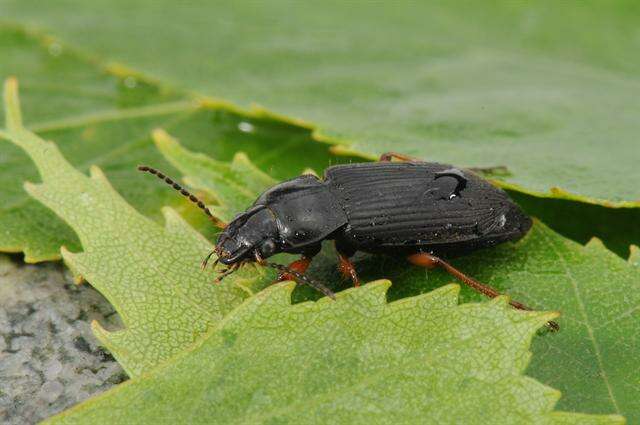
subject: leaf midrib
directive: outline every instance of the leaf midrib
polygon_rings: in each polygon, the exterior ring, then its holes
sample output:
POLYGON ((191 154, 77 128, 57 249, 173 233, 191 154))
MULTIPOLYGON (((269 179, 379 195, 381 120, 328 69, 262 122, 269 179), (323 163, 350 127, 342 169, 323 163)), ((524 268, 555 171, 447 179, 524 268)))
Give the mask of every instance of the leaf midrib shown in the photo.
POLYGON ((151 104, 139 107, 98 111, 93 113, 75 115, 55 120, 36 123, 29 123, 24 126, 36 133, 49 132, 81 127, 101 123, 115 121, 123 121, 129 119, 166 115, 194 110, 201 106, 195 100, 182 100, 184 101, 167 102, 151 104))
POLYGON ((622 414, 613 392, 613 389, 609 381, 607 373, 604 367, 599 345, 597 341, 592 327, 577 283, 572 274, 570 273, 568 264, 566 259, 556 247, 554 243, 546 233, 542 232, 543 235, 551 249, 560 263, 564 271, 564 275, 571 285, 579 308, 579 312, 583 319, 581 323, 587 330, 588 338, 592 345, 597 362, 600 375, 607 389, 608 394, 614 409, 617 414, 622 414))

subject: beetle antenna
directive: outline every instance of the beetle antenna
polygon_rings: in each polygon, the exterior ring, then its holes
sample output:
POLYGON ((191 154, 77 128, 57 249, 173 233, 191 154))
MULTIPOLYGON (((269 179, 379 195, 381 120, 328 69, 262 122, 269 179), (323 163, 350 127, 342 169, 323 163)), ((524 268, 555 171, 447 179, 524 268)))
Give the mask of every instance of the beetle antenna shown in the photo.
POLYGON ((185 189, 179 184, 175 182, 175 181, 158 170, 147 166, 141 165, 136 168, 142 172, 146 172, 154 175, 166 183, 187 198, 205 212, 208 217, 216 226, 220 227, 224 227, 224 224, 214 217, 210 211, 202 201, 194 195, 185 189))
MULTIPOLYGON (((201 268, 202 270, 206 269, 208 263, 210 259, 216 252, 215 250, 212 250, 205 258, 201 263, 201 268)), ((218 262, 218 259, 216 259, 213 265, 214 268, 218 262)))
POLYGON ((284 265, 275 263, 264 262, 263 264, 275 269, 282 273, 286 273, 294 277, 295 281, 300 284, 305 284, 317 290, 330 298, 334 300, 336 299, 335 294, 328 288, 324 285, 318 282, 313 281, 303 274, 297 272, 284 265))

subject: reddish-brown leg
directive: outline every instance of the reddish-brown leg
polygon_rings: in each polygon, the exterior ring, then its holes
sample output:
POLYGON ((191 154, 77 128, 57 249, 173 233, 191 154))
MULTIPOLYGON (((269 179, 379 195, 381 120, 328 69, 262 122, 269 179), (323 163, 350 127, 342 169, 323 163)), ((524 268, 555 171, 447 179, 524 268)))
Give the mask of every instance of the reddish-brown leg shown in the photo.
MULTIPOLYGON (((468 276, 440 258, 427 253, 417 253, 409 256, 408 261, 413 264, 430 269, 437 267, 441 267, 451 275, 472 288, 490 298, 494 298, 501 295, 497 290, 468 276)), ((532 309, 521 303, 516 301, 510 301, 509 304, 517 309, 529 311, 532 309)), ((559 330, 559 325, 555 322, 551 321, 546 324, 551 330, 555 331, 559 330)))
MULTIPOLYGON (((403 154, 395 152, 387 152, 382 154, 379 158, 379 162, 390 162, 394 159, 405 162, 424 162, 423 160, 403 154)), ((492 166, 488 167, 471 167, 466 169, 474 172, 482 174, 486 173, 495 174, 508 174, 509 172, 506 166, 492 166)))
POLYGON ((394 152, 386 152, 381 155, 379 159, 379 162, 389 162, 393 160, 394 158, 401 161, 408 162, 423 162, 422 160, 408 156, 407 155, 394 152))
POLYGON ((483 174, 498 174, 502 175, 509 174, 508 168, 505 166, 492 166, 488 167, 470 167, 466 169, 476 173, 483 174))
MULTIPOLYGON (((312 260, 310 257, 302 256, 301 258, 289 264, 288 268, 300 274, 304 274, 310 265, 312 260)), ((290 274, 286 272, 279 275, 277 280, 278 282, 283 281, 291 280, 292 281, 296 281, 295 277, 290 274)))
POLYGON ((360 282, 356 272, 355 268, 350 260, 344 254, 338 253, 339 265, 339 270, 344 277, 351 279, 355 287, 360 287, 360 282))

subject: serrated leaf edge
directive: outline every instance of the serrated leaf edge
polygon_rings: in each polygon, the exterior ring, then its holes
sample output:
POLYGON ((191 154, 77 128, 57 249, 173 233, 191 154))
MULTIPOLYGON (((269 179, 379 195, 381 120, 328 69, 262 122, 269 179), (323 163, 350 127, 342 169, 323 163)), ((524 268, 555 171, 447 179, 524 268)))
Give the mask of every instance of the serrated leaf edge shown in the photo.
MULTIPOLYGON (((355 156, 371 160, 377 160, 376 156, 359 151, 349 146, 355 142, 338 134, 331 134, 331 130, 324 129, 321 125, 289 114, 284 114, 267 108, 255 102, 250 103, 249 108, 244 108, 232 101, 219 97, 203 95, 193 91, 187 91, 185 94, 198 103, 202 107, 217 110, 225 110, 247 118, 268 119, 309 130, 312 140, 330 145, 330 151, 337 155, 344 155, 355 156)), ((11 28, 37 40, 44 46, 55 42, 72 52, 79 58, 106 72, 121 78, 128 76, 133 76, 161 88, 174 88, 171 84, 143 73, 117 61, 105 61, 95 55, 89 54, 76 47, 72 47, 68 44, 40 29, 28 28, 19 24, 11 24, 4 22, 3 26, 11 28)), ((519 184, 507 182, 503 180, 493 179, 494 183, 500 187, 542 198, 563 199, 614 208, 640 208, 640 200, 611 201, 573 193, 556 186, 551 187, 546 191, 539 191, 527 188, 519 184)))

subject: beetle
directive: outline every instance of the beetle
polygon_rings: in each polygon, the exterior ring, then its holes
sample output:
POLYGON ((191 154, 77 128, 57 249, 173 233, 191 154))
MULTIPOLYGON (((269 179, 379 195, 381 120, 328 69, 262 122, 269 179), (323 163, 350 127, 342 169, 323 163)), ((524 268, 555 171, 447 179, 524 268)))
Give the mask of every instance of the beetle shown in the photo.
MULTIPOLYGON (((326 287, 307 278, 305 273, 324 240, 334 240, 340 272, 357 286, 361 283, 350 259, 357 251, 406 257, 410 263, 429 269, 439 267, 479 292, 491 298, 500 295, 498 291, 464 274, 442 258, 462 255, 508 241, 516 241, 526 234, 533 222, 506 194, 470 169, 457 168, 447 164, 424 162, 398 153, 390 152, 382 155, 378 162, 353 163, 326 168, 323 179, 310 175, 303 175, 276 185, 262 193, 247 210, 237 215, 220 233, 214 250, 203 262, 203 269, 213 254, 217 255, 216 264, 220 262, 228 267, 216 280, 220 280, 248 262, 254 262, 280 270, 279 280, 293 280, 310 285, 332 298, 335 294, 326 287), (277 253, 299 254, 300 258, 287 266, 265 261, 277 253)), ((195 203, 213 220, 213 215, 201 201, 164 174, 150 167, 140 165, 139 170, 155 174, 195 203)), ((513 300, 509 303, 517 309, 530 310, 527 306, 513 300)), ((559 328, 554 321, 547 324, 553 331, 559 328)))

